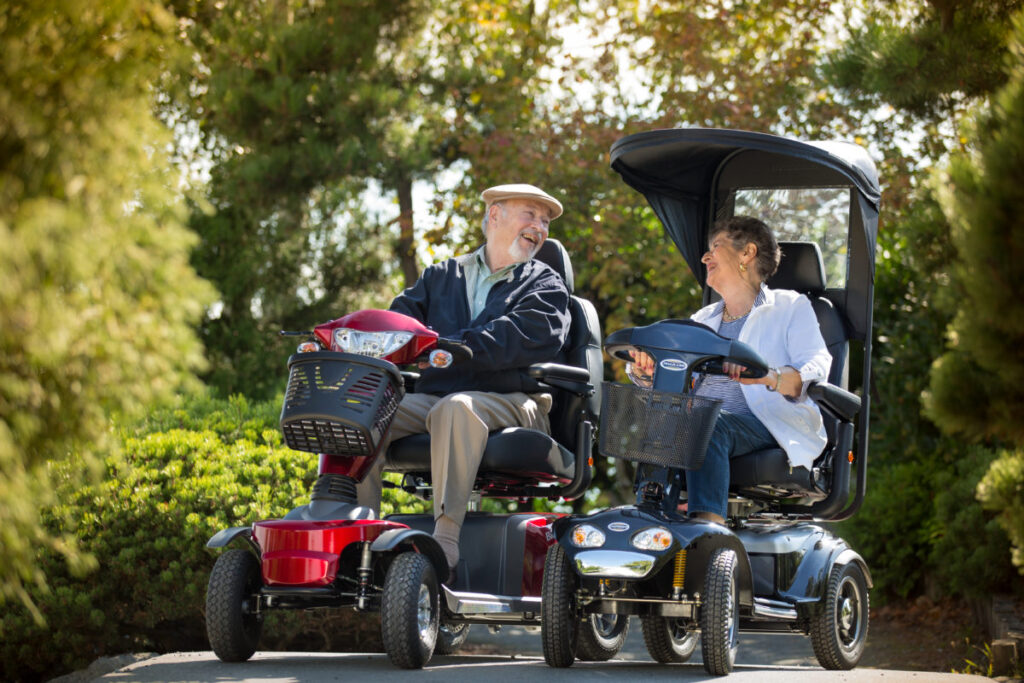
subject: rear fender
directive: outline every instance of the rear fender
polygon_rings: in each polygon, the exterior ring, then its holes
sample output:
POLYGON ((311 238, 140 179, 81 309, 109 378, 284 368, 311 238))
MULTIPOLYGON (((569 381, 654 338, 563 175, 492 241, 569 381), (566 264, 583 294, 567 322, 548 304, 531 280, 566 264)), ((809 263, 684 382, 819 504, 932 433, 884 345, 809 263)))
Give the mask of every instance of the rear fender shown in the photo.
POLYGON ((780 596, 796 603, 811 603, 820 601, 824 597, 832 570, 836 566, 841 566, 852 563, 856 564, 863 570, 869 589, 873 583, 866 563, 860 555, 849 547, 844 540, 826 533, 813 543, 808 542, 804 549, 804 554, 789 586, 780 586, 780 596))
POLYGON ((246 542, 250 550, 256 553, 257 557, 261 554, 261 550, 254 540, 251 526, 240 526, 222 530, 218 532, 208 540, 206 547, 211 548, 219 548, 226 547, 236 539, 240 538, 246 542))
POLYGON ((433 564, 439 583, 444 582, 447 578, 449 570, 444 553, 437 541, 429 534, 423 531, 409 528, 398 528, 384 532, 374 540, 370 547, 371 552, 378 553, 392 553, 398 551, 416 551, 426 556, 433 564))
POLYGON ((873 587, 873 581, 868 567, 864 559, 856 552, 848 547, 840 552, 833 562, 833 566, 843 566, 852 563, 857 564, 863 572, 869 589, 873 587))

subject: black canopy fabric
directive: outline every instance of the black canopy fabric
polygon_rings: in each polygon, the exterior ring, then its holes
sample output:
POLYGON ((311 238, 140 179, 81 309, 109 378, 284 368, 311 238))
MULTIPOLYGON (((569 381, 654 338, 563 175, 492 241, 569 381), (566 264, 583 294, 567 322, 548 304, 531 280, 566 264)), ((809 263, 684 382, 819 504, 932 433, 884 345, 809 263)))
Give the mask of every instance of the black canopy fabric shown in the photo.
POLYGON ((841 294, 843 307, 857 338, 864 339, 870 332, 880 192, 875 165, 861 146, 840 142, 805 142, 767 134, 733 130, 693 128, 657 130, 626 136, 611 147, 611 166, 629 185, 643 193, 700 283, 704 286, 704 269, 700 259, 706 249, 708 231, 718 208, 715 204, 730 190, 739 187, 778 188, 847 186, 853 190, 850 212, 850 255, 847 287, 841 294), (728 168, 728 181, 722 181, 728 168))

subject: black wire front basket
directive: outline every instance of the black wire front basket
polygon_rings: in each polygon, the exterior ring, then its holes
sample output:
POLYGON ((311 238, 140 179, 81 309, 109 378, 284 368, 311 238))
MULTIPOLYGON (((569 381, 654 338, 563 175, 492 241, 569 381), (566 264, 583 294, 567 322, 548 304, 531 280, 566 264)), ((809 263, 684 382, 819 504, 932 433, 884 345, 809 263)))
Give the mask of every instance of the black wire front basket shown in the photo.
POLYGON ((721 406, 721 401, 699 396, 662 392, 627 384, 603 382, 599 450, 605 456, 657 466, 682 469, 698 469, 702 464, 721 406))
POLYGON ((388 362, 353 354, 324 351, 296 354, 289 359, 289 378, 280 420, 285 443, 292 449, 324 454, 347 456, 367 456, 374 453, 385 436, 404 392, 402 377, 397 368, 388 362))

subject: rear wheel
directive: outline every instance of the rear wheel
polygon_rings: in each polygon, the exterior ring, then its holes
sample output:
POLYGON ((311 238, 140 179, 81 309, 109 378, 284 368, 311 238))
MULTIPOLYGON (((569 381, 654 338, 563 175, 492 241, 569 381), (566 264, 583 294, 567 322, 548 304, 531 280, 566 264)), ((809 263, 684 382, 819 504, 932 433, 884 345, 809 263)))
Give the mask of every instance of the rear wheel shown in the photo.
POLYGON ((849 670, 857 665, 865 649, 869 622, 869 597, 866 578, 860 566, 854 563, 833 567, 823 603, 811 620, 811 640, 816 657, 823 668, 833 670, 849 670))
POLYGON ((434 653, 440 655, 448 655, 457 651, 464 643, 468 637, 470 629, 470 624, 466 623, 443 623, 439 625, 437 641, 434 649, 434 653))
POLYGON ((686 624, 682 619, 653 616, 642 617, 641 625, 645 643, 649 653, 654 660, 661 663, 683 663, 688 661, 693 654, 699 641, 699 633, 694 629, 688 629, 686 624))
POLYGON ((575 603, 574 595, 576 587, 575 575, 568 558, 561 546, 557 545, 552 545, 546 556, 542 587, 541 618, 542 643, 545 660, 550 667, 570 667, 575 658, 581 622, 575 603))
POLYGON ((208 637, 212 651, 224 662, 240 662, 248 660, 256 651, 262 628, 262 616, 258 611, 258 594, 261 584, 260 564, 258 559, 249 551, 237 548, 227 550, 217 560, 210 574, 206 600, 206 624, 208 637))
POLYGON ((582 661, 608 661, 616 655, 624 645, 628 634, 629 622, 629 615, 605 614, 593 614, 588 616, 581 626, 578 639, 576 657, 582 661))
POLYGON ((381 622, 383 645, 392 663, 401 668, 411 669, 422 668, 430 659, 434 651, 438 636, 439 612, 438 583, 433 565, 424 555, 412 552, 399 554, 388 570, 383 587, 381 607, 381 622))
POLYGON ((708 566, 705 581, 705 593, 700 614, 702 654, 706 671, 713 675, 727 675, 732 671, 738 647, 738 594, 736 577, 737 555, 732 549, 719 548, 714 553, 708 566))

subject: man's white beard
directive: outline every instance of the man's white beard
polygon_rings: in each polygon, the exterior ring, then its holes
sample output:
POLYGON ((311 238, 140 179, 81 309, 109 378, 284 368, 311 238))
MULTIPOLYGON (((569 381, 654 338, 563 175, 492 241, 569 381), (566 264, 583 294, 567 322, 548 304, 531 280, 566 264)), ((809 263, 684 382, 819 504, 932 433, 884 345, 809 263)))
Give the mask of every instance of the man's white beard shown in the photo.
POLYGON ((518 237, 515 241, 509 245, 508 253, 515 263, 522 263, 531 260, 539 250, 541 245, 539 244, 528 250, 524 248, 520 245, 520 240, 518 237))

